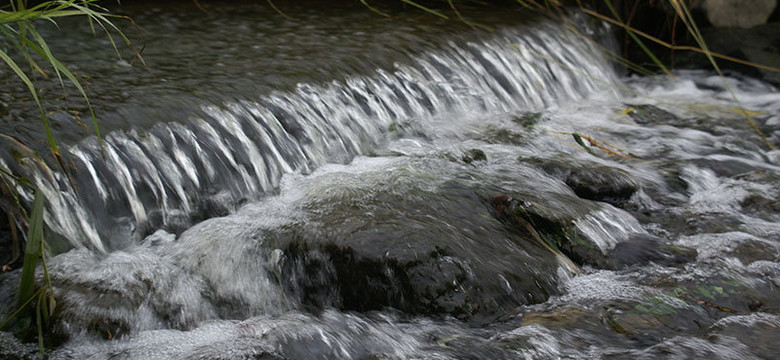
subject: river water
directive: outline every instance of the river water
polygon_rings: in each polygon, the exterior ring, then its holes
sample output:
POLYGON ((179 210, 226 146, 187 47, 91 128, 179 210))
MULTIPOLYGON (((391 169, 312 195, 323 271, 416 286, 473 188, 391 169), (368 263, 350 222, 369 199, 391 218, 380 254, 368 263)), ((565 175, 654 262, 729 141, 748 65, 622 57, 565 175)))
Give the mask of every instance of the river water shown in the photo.
MULTIPOLYGON (((363 9, 291 9, 291 20, 256 5, 233 5, 206 14, 162 8, 127 9, 145 33, 145 67, 109 53, 86 52, 72 43, 97 42, 83 24, 63 24, 69 36, 54 48, 86 74, 105 138, 101 145, 91 134, 83 105, 73 98, 52 100, 57 135, 63 144, 67 170, 19 155, 18 142, 34 144, 38 136, 25 111, 3 112, 5 143, 0 165, 30 179, 46 195, 48 236, 56 254, 47 261, 59 306, 48 338, 51 359, 454 359, 665 358, 769 359, 780 353, 780 152, 767 150, 744 117, 749 113, 774 144, 780 143, 780 92, 766 83, 738 76, 721 78, 705 71, 677 72, 675 77, 621 77, 602 51, 613 48, 605 27, 574 16, 567 21, 525 18, 505 9, 470 13, 493 28, 485 31, 415 12, 389 20, 363 9)), ((36 347, 0 332, 0 355, 34 359, 36 347)), ((10 312, 19 272, 2 273, 3 313, 10 312)), ((23 92, 11 89, 4 99, 21 99, 23 92)))

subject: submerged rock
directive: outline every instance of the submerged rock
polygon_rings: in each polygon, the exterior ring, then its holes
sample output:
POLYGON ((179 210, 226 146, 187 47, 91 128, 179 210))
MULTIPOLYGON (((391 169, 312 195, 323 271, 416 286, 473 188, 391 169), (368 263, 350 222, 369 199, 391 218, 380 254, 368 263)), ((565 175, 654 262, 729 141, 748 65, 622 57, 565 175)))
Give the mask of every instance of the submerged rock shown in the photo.
POLYGON ((748 240, 743 242, 742 242, 735 246, 731 254, 740 260, 743 264, 748 265, 757 261, 778 261, 780 258, 780 253, 777 246, 774 246, 768 243, 754 240, 748 240))
POLYGON ((684 333, 692 333, 700 329, 701 324, 711 322, 704 313, 696 311, 691 306, 667 297, 648 297, 640 301, 620 302, 606 306, 604 313, 605 322, 613 331, 624 335, 635 341, 646 346, 654 344, 662 340, 669 332, 684 333))
POLYGON ((638 124, 643 125, 668 124, 674 124, 679 121, 679 117, 667 111, 652 105, 646 104, 628 104, 628 105, 631 110, 626 113, 638 124))
POLYGON ((504 195, 493 198, 500 219, 505 220, 514 229, 532 228, 534 233, 538 234, 538 242, 549 247, 551 251, 560 251, 579 265, 589 265, 601 268, 614 269, 653 262, 663 265, 677 265, 692 261, 696 256, 696 250, 683 246, 670 246, 662 239, 646 233, 631 216, 619 209, 608 207, 600 210, 600 205, 579 199, 570 199, 566 202, 569 206, 556 208, 530 201, 504 195))
POLYGON ((519 305, 542 302, 557 291, 557 263, 554 256, 537 245, 527 234, 511 231, 493 217, 491 207, 477 189, 456 181, 444 181, 430 174, 421 173, 385 179, 381 185, 371 184, 387 175, 370 173, 371 181, 350 181, 351 186, 328 186, 303 203, 308 212, 306 224, 285 227, 267 234, 267 245, 282 250, 284 258, 279 279, 288 292, 304 304, 318 308, 335 307, 347 310, 367 311, 390 307, 417 314, 445 314, 466 320, 490 320, 505 314, 519 305))
POLYGON ((461 158, 464 163, 470 164, 476 161, 487 161, 487 156, 483 150, 477 149, 470 149, 465 151, 461 158))
POLYGON ((535 158, 521 158, 520 160, 538 166, 552 176, 562 180, 580 197, 586 199, 606 202, 615 205, 621 205, 631 197, 640 187, 639 183, 623 170, 594 163, 590 164, 572 163, 572 161, 535 158))
POLYGON ((667 245, 661 238, 646 234, 636 234, 627 241, 619 243, 608 255, 607 259, 600 265, 605 268, 614 269, 618 269, 626 266, 653 263, 666 266, 683 264, 695 260, 697 253, 695 249, 688 247, 676 245, 667 245))
POLYGON ((722 319, 712 326, 713 332, 713 336, 734 338, 745 344, 750 344, 750 351, 760 358, 769 359, 776 357, 780 352, 780 343, 776 340, 780 338, 780 316, 775 314, 759 313, 745 315, 735 315, 722 319))

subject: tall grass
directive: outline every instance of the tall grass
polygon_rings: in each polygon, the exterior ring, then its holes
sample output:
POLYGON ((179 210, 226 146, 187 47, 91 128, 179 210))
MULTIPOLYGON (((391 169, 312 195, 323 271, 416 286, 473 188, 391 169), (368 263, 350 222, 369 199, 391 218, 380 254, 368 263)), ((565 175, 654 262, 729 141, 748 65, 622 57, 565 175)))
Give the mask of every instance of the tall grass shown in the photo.
MULTIPOLYGON (((35 328, 41 355, 43 358, 44 352, 44 338, 43 333, 56 309, 56 302, 52 285, 46 264, 47 245, 45 240, 43 219, 44 213, 44 198, 40 192, 36 190, 29 214, 25 211, 24 216, 27 223, 26 248, 25 249, 21 276, 15 310, 0 324, 0 331, 9 328, 21 333, 28 333, 31 328, 35 328), (36 291, 36 270, 40 259, 41 264, 42 276, 43 281, 36 291)), ((7 178, 11 177, 15 181, 20 184, 24 180, 16 178, 7 173, 2 173, 3 185, 8 186, 7 178)), ((14 196, 17 202, 19 196, 14 196)))
MULTIPOLYGON (((36 29, 36 24, 40 22, 56 23, 58 19, 69 17, 81 17, 88 21, 93 32, 102 31, 119 55, 115 36, 132 49, 132 43, 111 20, 121 17, 110 14, 94 0, 60 0, 44 1, 30 7, 27 0, 13 0, 0 7, 0 60, 27 88, 37 106, 49 149, 64 170, 65 168, 44 104, 35 83, 35 74, 44 78, 56 77, 64 90, 67 83, 75 87, 88 106, 96 135, 100 142, 100 131, 96 116, 86 91, 74 73, 55 56, 46 40, 36 29)), ((56 303, 46 264, 47 244, 45 240, 43 219, 45 208, 43 196, 27 180, 14 176, 8 169, 0 168, 0 190, 12 199, 19 217, 8 217, 16 222, 12 227, 27 228, 21 279, 15 311, 0 324, 0 329, 12 327, 21 332, 28 332, 32 326, 36 329, 41 357, 44 356, 44 331, 56 309, 56 303), (34 192, 34 200, 29 212, 25 211, 19 199, 18 189, 26 187, 34 192), (40 260, 43 283, 36 289, 36 271, 40 260)))

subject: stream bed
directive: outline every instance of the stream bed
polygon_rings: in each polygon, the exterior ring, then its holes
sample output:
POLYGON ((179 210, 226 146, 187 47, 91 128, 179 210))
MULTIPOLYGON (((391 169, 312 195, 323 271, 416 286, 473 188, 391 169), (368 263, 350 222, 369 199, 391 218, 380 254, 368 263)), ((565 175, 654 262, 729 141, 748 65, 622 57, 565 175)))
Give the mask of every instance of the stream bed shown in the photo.
MULTIPOLYGON (((569 22, 520 18, 503 12, 481 14, 496 28, 486 32, 416 14, 394 22, 365 11, 342 11, 339 15, 298 12, 290 21, 258 6, 236 5, 207 18, 160 9, 139 9, 131 14, 149 36, 146 69, 107 56, 85 61, 80 53, 68 54, 95 73, 96 109, 107 115, 102 146, 63 112, 58 133, 65 145, 71 180, 56 167, 20 157, 5 136, 0 165, 30 179, 47 197, 46 225, 56 253, 47 261, 58 304, 49 339, 49 359, 773 359, 780 352, 780 151, 768 151, 745 117, 748 113, 771 142, 780 145, 780 92, 769 84, 736 75, 722 78, 706 71, 680 71, 673 77, 622 77, 600 50, 613 47, 606 28, 573 15, 569 22), (232 19, 224 27, 219 16, 232 19)), ((36 359, 37 346, 0 331, 0 358, 36 359)), ((27 143, 36 135, 19 112, 3 115, 5 135, 27 143)), ((19 270, 0 274, 0 313, 10 314, 20 274, 19 270)))

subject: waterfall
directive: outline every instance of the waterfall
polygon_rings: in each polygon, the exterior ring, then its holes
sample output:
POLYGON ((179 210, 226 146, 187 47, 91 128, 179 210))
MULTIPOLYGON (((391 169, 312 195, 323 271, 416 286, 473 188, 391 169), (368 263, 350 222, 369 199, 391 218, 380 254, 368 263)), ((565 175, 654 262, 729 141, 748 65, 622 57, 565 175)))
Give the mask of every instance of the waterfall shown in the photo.
POLYGON ((543 109, 564 101, 582 98, 611 86, 615 74, 596 44, 554 22, 545 20, 529 26, 497 30, 480 40, 464 41, 451 40, 433 50, 415 55, 408 63, 335 82, 320 84, 299 84, 294 91, 273 93, 252 99, 202 105, 200 116, 169 123, 159 123, 151 128, 109 133, 101 144, 92 137, 63 150, 71 174, 37 164, 21 170, 6 158, 1 164, 24 173, 45 195, 47 203, 46 223, 50 229, 66 238, 75 247, 86 247, 101 251, 123 248, 161 227, 176 230, 190 226, 193 220, 231 211, 239 204, 274 192, 285 173, 307 173, 328 162, 348 163, 354 156, 368 153, 382 143, 392 125, 400 123, 423 124, 432 117, 450 114, 492 114, 543 109))

